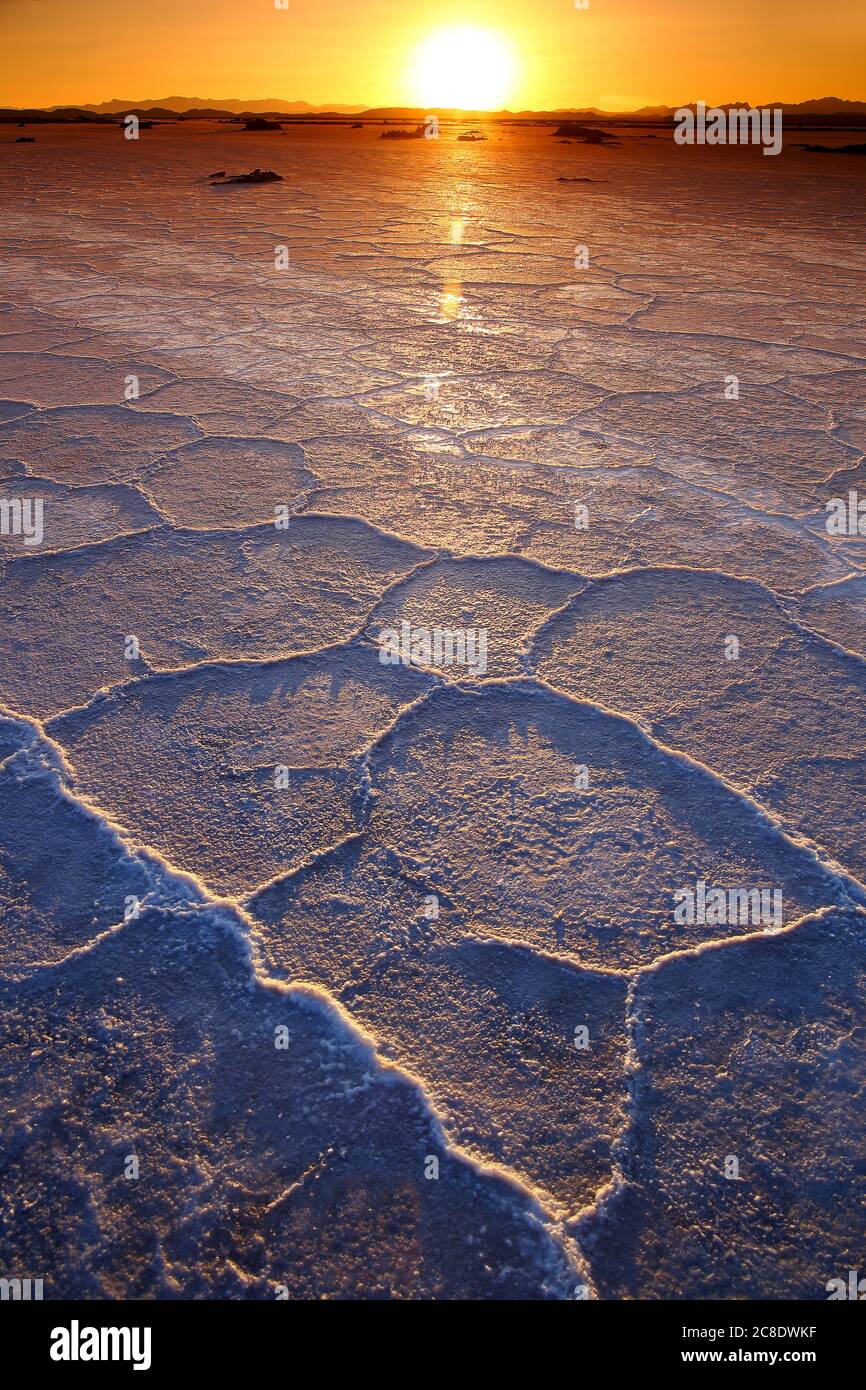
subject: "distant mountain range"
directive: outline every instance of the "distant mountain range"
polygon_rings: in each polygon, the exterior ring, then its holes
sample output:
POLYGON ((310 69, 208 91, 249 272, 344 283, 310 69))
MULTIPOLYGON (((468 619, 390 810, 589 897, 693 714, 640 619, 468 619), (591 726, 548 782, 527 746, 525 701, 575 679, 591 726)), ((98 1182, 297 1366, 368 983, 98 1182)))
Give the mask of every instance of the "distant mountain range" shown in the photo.
MULTIPOLYGON (((544 122, 559 121, 564 118, 596 122, 630 122, 638 124, 670 124, 677 107, 663 105, 645 106, 634 111, 608 111, 597 108, 562 108, 546 111, 467 111, 412 107, 387 107, 373 108, 342 104, 315 106, 303 101, 290 102, 275 98, 244 101, 237 99, 215 100, 174 96, 157 100, 124 101, 118 98, 96 104, 42 108, 0 108, 0 121, 7 124, 14 121, 116 123, 120 116, 132 113, 149 120, 184 120, 205 119, 231 121, 265 115, 287 123, 359 117, 373 121, 420 121, 432 109, 445 119, 544 122)), ((825 97, 797 103, 767 102, 762 106, 781 107, 787 120, 799 126, 863 127, 866 123, 866 102, 832 97, 825 97)), ((747 101, 717 104, 724 109, 749 106, 747 101)), ((682 104, 694 108, 695 102, 682 104)))
POLYGON ((173 96, 160 99, 126 100, 115 99, 95 104, 83 104, 78 109, 100 114, 114 114, 158 108, 177 113, 186 113, 192 110, 208 109, 231 114, 249 113, 258 114, 318 114, 326 112, 340 114, 355 114, 366 109, 361 105, 336 104, 315 106, 303 101, 290 102, 277 98, 243 101, 235 99, 188 98, 179 96, 173 96))
MULTIPOLYGON (((547 111, 534 110, 487 112, 463 112, 453 111, 447 114, 478 117, 514 119, 537 119, 584 118, 598 120, 666 121, 672 119, 676 111, 687 106, 694 110, 697 102, 683 102, 681 107, 664 105, 646 106, 633 111, 611 111, 593 107, 583 108, 559 108, 547 111)), ((786 116, 833 116, 866 115, 866 101, 856 101, 831 97, 827 97, 796 103, 779 101, 763 102, 762 106, 782 109, 786 116)), ((403 119, 418 118, 423 112, 424 108, 385 107, 364 109, 361 114, 370 118, 394 118, 403 119)), ((750 106, 747 101, 734 101, 716 104, 723 109, 750 106)))
MULTIPOLYGON (((763 107, 781 108, 785 114, 797 115, 866 114, 866 102, 856 101, 832 97, 825 97, 797 103, 790 103, 778 100, 758 103, 763 107)), ((660 117, 672 116, 676 110, 681 108, 666 106, 646 106, 631 114, 635 116, 660 117)), ((748 107, 750 103, 746 101, 732 101, 716 104, 724 109, 748 107)), ((682 103, 694 108, 696 102, 682 103)))

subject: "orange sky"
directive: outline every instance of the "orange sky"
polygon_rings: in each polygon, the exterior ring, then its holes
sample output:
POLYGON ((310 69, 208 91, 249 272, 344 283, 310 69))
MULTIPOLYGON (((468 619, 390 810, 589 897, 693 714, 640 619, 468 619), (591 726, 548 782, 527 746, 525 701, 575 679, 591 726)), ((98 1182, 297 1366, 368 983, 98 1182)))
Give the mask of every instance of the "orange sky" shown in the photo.
POLYGON ((452 24, 490 27, 507 43, 515 60, 506 103, 512 109, 592 105, 618 109, 691 100, 796 101, 825 94, 866 100, 866 4, 861 0, 592 0, 587 11, 576 10, 573 0, 288 0, 289 10, 279 10, 271 0, 65 0, 0 0, 0 105, 38 105, 185 95, 395 105, 432 105, 418 89, 414 56, 423 39, 452 24))

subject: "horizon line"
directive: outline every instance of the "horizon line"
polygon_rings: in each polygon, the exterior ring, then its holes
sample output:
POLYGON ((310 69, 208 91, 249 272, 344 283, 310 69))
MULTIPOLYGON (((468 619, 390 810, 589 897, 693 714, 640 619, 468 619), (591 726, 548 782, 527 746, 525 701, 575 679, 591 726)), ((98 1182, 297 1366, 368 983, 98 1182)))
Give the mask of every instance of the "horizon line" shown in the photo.
POLYGON ((708 107, 750 106, 755 107, 802 107, 820 103, 834 102, 843 105, 866 105, 866 97, 843 97, 827 94, 791 102, 779 97, 758 101, 742 99, 711 101, 698 97, 676 103, 663 101, 646 102, 633 108, 619 108, 577 104, 551 107, 493 108, 457 107, 432 104, 424 106, 396 102, 373 105, 336 101, 332 103, 310 102, 305 99, 274 96, 245 98, 233 97, 218 98, 187 96, 177 93, 163 98, 146 97, 131 99, 111 97, 96 101, 56 101, 49 104, 9 105, 0 100, 0 109, 15 111, 38 111, 48 113, 59 110, 86 109, 117 104, 130 108, 149 106, 173 109, 171 102, 188 102, 193 109, 226 109, 220 104, 228 102, 250 109, 271 102, 304 107, 316 114, 339 113, 342 106, 346 114, 362 115, 368 112, 396 110, 413 112, 426 111, 436 112, 451 111, 477 115, 528 115, 580 111, 587 111, 602 114, 631 115, 656 111, 674 111, 703 103, 708 107))

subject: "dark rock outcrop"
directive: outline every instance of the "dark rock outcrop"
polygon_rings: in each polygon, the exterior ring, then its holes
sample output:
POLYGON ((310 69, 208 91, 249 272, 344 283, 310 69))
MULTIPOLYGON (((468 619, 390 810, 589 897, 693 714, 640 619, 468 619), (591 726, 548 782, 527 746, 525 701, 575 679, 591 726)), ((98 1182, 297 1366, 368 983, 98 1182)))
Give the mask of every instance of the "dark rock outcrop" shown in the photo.
POLYGON ((257 168, 248 173, 212 181, 211 186, 216 187, 234 184, 259 184, 282 181, 283 176, 269 170, 262 170, 257 168))

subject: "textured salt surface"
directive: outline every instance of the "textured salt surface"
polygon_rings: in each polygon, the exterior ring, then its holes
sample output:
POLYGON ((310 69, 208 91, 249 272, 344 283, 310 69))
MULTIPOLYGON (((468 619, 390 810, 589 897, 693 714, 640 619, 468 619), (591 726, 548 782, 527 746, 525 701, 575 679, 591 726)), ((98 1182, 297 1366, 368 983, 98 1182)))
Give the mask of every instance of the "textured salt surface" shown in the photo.
MULTIPOLYGON (((776 162, 748 149, 686 150, 625 135, 617 148, 561 147, 543 131, 503 131, 485 143, 377 141, 375 133, 296 127, 279 144, 279 185, 212 191, 207 173, 237 163, 233 139, 207 124, 151 130, 132 143, 111 129, 44 129, 37 146, 0 145, 5 217, 0 265, 0 498, 43 499, 43 543, 0 535, 0 1051, 3 1269, 45 1279, 46 1296, 517 1298, 820 1297, 862 1255, 866 859, 862 847, 866 657, 866 553, 862 537, 827 535, 825 502, 866 484, 863 186, 858 174, 790 149, 776 162), (487 631, 486 669, 408 669, 379 662, 379 634, 401 624, 487 631), (775 886, 785 902, 778 925, 677 921, 674 893, 701 880, 723 888, 775 886)), ((250 134, 243 159, 271 167, 273 142, 250 134)))

